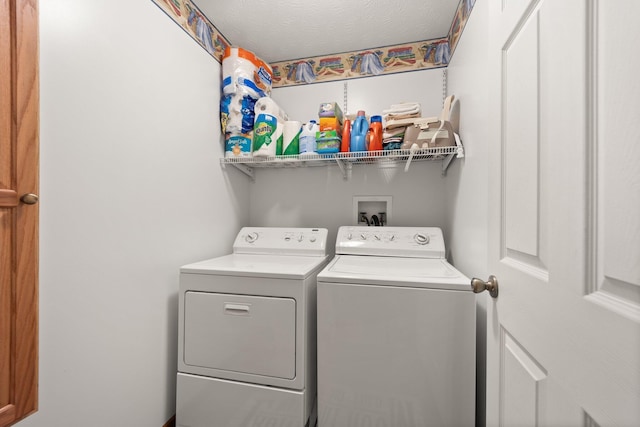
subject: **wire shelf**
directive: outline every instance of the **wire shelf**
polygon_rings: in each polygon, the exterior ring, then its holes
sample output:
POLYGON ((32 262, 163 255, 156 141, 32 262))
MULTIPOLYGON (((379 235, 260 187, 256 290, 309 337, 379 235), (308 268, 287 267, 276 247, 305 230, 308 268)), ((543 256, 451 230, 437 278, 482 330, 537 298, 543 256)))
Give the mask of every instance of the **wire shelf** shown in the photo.
POLYGON ((388 150, 355 152, 343 152, 327 154, 316 154, 291 155, 268 157, 244 157, 224 158, 220 159, 221 164, 234 166, 254 179, 253 168, 294 168, 322 166, 338 164, 346 180, 353 165, 379 164, 389 162, 407 162, 407 169, 410 162, 423 161, 443 161, 443 174, 454 157, 463 157, 464 153, 462 145, 453 146, 413 149, 388 150))

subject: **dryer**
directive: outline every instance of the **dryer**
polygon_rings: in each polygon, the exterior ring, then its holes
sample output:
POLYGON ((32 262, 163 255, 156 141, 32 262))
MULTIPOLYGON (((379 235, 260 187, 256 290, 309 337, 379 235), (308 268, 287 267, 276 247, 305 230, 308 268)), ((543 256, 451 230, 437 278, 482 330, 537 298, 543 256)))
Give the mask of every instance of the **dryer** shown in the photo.
POLYGON ((180 271, 178 337, 178 360, 176 424, 183 427, 216 427, 285 426, 298 427, 315 424, 316 372, 316 277, 329 260, 326 252, 327 230, 319 228, 268 228, 248 227, 241 230, 235 240, 232 254, 183 266, 180 271))
POLYGON ((318 427, 392 426, 398 427, 437 426, 473 426, 475 422, 475 373, 476 299, 470 285, 470 280, 446 261, 442 231, 437 228, 411 227, 340 227, 336 241, 336 256, 318 276, 318 427))

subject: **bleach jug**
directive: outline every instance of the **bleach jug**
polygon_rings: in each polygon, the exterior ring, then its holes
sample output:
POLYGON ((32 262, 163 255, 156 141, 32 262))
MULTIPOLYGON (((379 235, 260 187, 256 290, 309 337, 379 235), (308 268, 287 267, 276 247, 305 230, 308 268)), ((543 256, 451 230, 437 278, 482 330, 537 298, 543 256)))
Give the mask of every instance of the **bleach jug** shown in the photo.
POLYGON ((300 135, 299 142, 299 154, 312 154, 317 151, 316 140, 316 134, 319 130, 318 124, 315 120, 311 120, 302 126, 302 131, 300 135))
POLYGON ((350 151, 354 152, 361 151, 366 151, 366 137, 369 127, 368 121, 365 116, 365 111, 361 110, 357 112, 357 116, 353 123, 351 131, 351 136, 350 151))

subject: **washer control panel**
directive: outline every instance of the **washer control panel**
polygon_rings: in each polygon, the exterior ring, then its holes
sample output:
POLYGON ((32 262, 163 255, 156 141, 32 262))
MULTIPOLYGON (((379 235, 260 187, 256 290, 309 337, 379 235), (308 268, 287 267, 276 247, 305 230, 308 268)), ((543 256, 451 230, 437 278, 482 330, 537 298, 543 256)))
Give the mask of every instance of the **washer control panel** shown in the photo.
POLYGON ((437 258, 445 258, 445 248, 443 236, 441 229, 436 227, 377 227, 355 226, 341 226, 338 231, 336 242, 336 254, 391 256, 402 257, 437 258))
POLYGON ((234 253, 256 253, 269 254, 302 255, 321 256, 326 255, 326 246, 328 230, 323 228, 297 228, 263 227, 244 227, 239 232, 234 243, 234 253))

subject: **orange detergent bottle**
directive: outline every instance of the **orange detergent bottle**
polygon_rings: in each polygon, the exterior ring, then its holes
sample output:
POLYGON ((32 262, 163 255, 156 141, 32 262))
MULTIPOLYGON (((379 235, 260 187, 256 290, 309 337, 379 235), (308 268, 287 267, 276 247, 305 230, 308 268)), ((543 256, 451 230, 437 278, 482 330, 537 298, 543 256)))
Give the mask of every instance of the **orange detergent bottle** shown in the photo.
POLYGON ((351 139, 351 126, 350 121, 349 119, 345 119, 343 124, 341 144, 340 148, 340 152, 350 152, 349 148, 351 139))
POLYGON ((369 132, 370 132, 370 136, 368 148, 369 151, 377 151, 383 149, 382 143, 383 139, 382 118, 380 115, 371 116, 371 120, 369 132))

